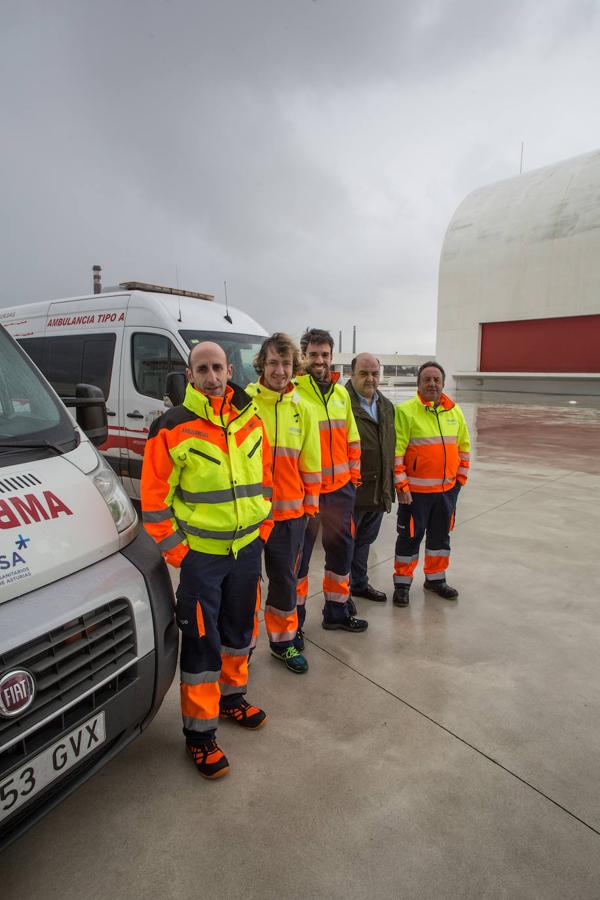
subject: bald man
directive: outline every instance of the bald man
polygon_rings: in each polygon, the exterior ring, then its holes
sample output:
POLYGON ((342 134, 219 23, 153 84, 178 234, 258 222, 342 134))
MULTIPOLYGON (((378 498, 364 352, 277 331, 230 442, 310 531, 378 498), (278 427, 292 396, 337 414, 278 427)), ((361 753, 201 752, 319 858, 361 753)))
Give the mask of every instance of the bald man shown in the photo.
POLYGON ((393 475, 395 438, 393 404, 381 394, 378 388, 380 377, 380 364, 377 358, 369 353, 361 353, 351 361, 351 379, 346 385, 351 401, 352 409, 360 435, 361 445, 361 484, 357 490, 354 509, 355 539, 351 569, 350 588, 353 597, 360 597, 377 602, 385 602, 387 598, 385 593, 376 589, 368 581, 368 559, 370 547, 378 536, 384 512, 390 512, 394 496, 393 475))
POLYGON ((175 617, 182 634, 180 659, 182 719, 187 751, 202 776, 213 780, 229 772, 229 762, 215 740, 219 717, 229 719, 245 728, 256 729, 266 722, 265 712, 245 701, 255 605, 260 586, 262 548, 274 523, 270 519, 272 480, 271 452, 264 427, 248 394, 228 380, 233 373, 222 348, 214 342, 201 342, 191 350, 188 362, 188 383, 183 404, 168 410, 151 425, 144 457, 141 487, 143 522, 168 563, 181 569, 175 617))

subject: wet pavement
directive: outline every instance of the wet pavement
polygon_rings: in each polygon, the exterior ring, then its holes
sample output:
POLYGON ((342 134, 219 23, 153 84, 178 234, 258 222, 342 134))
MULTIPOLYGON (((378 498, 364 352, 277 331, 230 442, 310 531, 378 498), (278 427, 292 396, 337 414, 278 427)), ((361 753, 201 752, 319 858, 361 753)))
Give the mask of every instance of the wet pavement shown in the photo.
MULTIPOLYGON (((460 397, 474 440, 473 475, 459 500, 449 581, 461 590, 454 604, 423 593, 419 568, 408 609, 359 601, 359 613, 369 618, 369 631, 359 636, 320 628, 320 555, 315 554, 311 571, 307 645, 310 672, 294 676, 269 656, 263 631, 251 671, 250 700, 266 706, 268 726, 253 735, 225 722, 218 734, 233 766, 229 777, 213 784, 200 780, 182 752, 176 685, 147 732, 89 783, 0 857, 3 900, 30 898, 233 898, 534 898, 600 898, 600 744, 598 536, 600 532, 600 402, 588 399, 489 395, 460 397)), ((391 593, 395 524, 389 515, 371 555, 371 583, 391 593)))

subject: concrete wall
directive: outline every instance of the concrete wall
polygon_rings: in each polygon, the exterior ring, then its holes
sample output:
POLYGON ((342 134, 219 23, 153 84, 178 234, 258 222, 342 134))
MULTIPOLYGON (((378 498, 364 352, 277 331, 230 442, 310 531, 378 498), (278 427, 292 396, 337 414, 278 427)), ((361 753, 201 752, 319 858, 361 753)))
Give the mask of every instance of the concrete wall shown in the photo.
POLYGON ((480 323, 600 314, 600 150, 590 153, 478 189, 469 195, 458 208, 448 227, 441 255, 439 275, 437 342, 436 356, 450 373, 479 371, 480 323))

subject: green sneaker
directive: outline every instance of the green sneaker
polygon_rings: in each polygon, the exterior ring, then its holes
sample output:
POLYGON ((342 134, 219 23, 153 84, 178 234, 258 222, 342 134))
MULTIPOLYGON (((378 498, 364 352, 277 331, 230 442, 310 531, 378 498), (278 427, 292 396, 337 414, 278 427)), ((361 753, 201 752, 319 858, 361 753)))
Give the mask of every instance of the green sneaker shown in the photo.
POLYGON ((284 662, 287 668, 291 671, 298 674, 305 673, 308 669, 308 663, 306 659, 293 645, 283 650, 277 650, 271 647, 271 653, 273 657, 284 662))

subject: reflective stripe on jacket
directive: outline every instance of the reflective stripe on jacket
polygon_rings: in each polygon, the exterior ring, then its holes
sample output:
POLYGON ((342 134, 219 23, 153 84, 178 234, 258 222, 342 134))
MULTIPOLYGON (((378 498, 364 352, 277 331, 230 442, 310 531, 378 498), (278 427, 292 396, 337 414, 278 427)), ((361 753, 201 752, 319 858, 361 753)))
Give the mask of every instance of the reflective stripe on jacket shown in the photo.
POLYGON ((260 536, 266 540, 273 521, 269 518, 272 490, 271 451, 264 427, 249 396, 237 385, 228 385, 224 397, 210 398, 188 383, 183 405, 170 409, 152 423, 145 451, 142 471, 141 498, 144 525, 169 563, 179 565, 189 548, 199 552, 219 555, 234 554, 260 536))
POLYGON ((443 393, 436 409, 431 402, 425 402, 417 392, 415 397, 397 406, 395 412, 396 447, 395 454, 394 481, 397 492, 409 490, 418 493, 440 492, 450 490, 457 480, 464 485, 467 480, 470 463, 470 439, 465 419, 460 407, 443 393))
POLYGON ((349 395, 343 387, 337 384, 339 373, 332 373, 332 383, 325 395, 310 374, 298 376, 295 380, 301 398, 309 403, 318 421, 320 437, 322 482, 321 493, 330 493, 339 489, 350 481, 356 485, 360 482, 360 438, 352 410, 349 395))
POLYGON ((278 521, 299 518, 304 514, 313 515, 318 512, 321 481, 321 456, 318 423, 310 406, 301 400, 293 385, 284 394, 271 390, 258 381, 247 386, 246 391, 253 399, 265 427, 271 448, 273 463, 273 520, 278 521))

